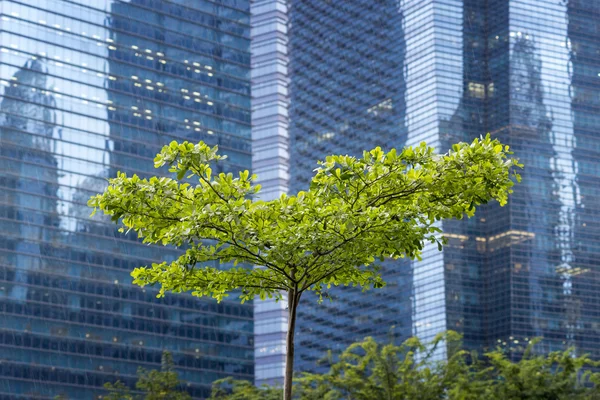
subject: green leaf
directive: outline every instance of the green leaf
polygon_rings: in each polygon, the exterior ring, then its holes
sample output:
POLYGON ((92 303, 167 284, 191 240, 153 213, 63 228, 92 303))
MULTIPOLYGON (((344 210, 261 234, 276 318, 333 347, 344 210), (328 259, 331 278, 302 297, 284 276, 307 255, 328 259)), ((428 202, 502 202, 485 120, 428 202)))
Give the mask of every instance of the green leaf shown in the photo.
POLYGON ((505 204, 515 182, 521 179, 515 170, 521 167, 516 159, 508 157, 505 146, 488 135, 469 143, 457 143, 453 150, 441 155, 422 142, 418 147, 385 152, 379 147, 363 153, 363 157, 331 156, 320 162, 307 190, 270 200, 258 200, 259 187, 247 172, 212 175, 211 166, 225 158, 218 150, 203 143, 173 142, 163 148, 154 161, 156 166, 168 165, 175 178, 155 177, 148 179, 117 173, 103 193, 92 197, 88 204, 134 232, 148 244, 161 244, 185 249, 175 260, 137 268, 131 273, 136 286, 152 285, 159 289, 158 296, 174 293, 189 292, 198 297, 208 296, 220 302, 233 292, 243 301, 254 299, 281 298, 283 292, 292 293, 315 292, 320 300, 325 296, 323 286, 357 286, 364 290, 383 287, 385 283, 375 262, 390 257, 406 257, 419 260, 425 242, 435 242, 436 221, 473 217, 476 205, 494 201, 505 204), (183 182, 185 176, 193 179, 183 182))

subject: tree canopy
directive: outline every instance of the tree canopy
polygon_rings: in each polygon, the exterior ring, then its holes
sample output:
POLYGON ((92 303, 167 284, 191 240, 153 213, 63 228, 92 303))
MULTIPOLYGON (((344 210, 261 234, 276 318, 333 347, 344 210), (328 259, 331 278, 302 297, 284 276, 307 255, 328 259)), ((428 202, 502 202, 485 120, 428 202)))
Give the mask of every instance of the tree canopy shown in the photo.
POLYGON ((347 156, 329 156, 317 170, 309 189, 292 196, 284 195, 272 202, 253 199, 260 189, 248 171, 241 171, 238 177, 223 173, 213 177, 210 163, 226 157, 217 154, 217 148, 199 144, 173 142, 157 155, 154 163, 157 168, 167 164, 178 179, 153 177, 146 179, 119 173, 104 193, 91 197, 90 206, 103 211, 136 232, 145 242, 187 246, 186 253, 171 263, 163 262, 135 269, 132 274, 137 285, 160 284, 160 293, 190 291, 197 296, 211 296, 219 300, 235 289, 241 289, 242 301, 256 297, 277 296, 290 289, 320 291, 324 285, 359 285, 366 288, 384 285, 375 265, 376 259, 405 257, 418 258, 424 241, 440 242, 439 229, 434 223, 444 218, 460 218, 474 215, 476 205, 495 199, 504 205, 512 188, 511 169, 518 162, 506 157, 508 149, 489 137, 469 143, 456 144, 446 155, 439 155, 423 143, 416 148, 408 147, 399 153, 394 148, 386 154, 379 148, 364 153, 362 158, 347 156), (194 268, 199 264, 217 260, 223 263, 232 262, 236 267, 226 269, 211 267, 194 268), (199 179, 197 185, 179 182, 186 177, 199 179))
POLYGON ((136 268, 132 273, 135 285, 159 285, 159 295, 189 291, 196 296, 208 296, 221 300, 234 290, 239 291, 242 302, 256 298, 287 296, 289 319, 286 357, 285 398, 290 399, 293 362, 296 312, 302 293, 312 291, 321 296, 323 288, 338 285, 360 286, 364 290, 385 286, 377 262, 389 258, 419 258, 425 242, 437 243, 441 250, 443 243, 438 220, 474 215, 477 206, 494 199, 504 206, 518 176, 514 170, 520 164, 510 156, 509 148, 489 136, 471 142, 455 144, 446 154, 438 154, 423 142, 418 146, 385 152, 379 147, 363 153, 361 158, 344 155, 330 156, 320 162, 308 190, 266 201, 255 198, 260 189, 248 171, 241 171, 236 178, 230 173, 212 174, 211 164, 226 158, 204 143, 173 142, 162 149, 155 159, 156 168, 167 165, 176 178, 156 177, 145 179, 120 173, 110 181, 106 191, 90 198, 89 206, 101 210, 137 233, 145 242, 182 247, 186 250, 178 259, 136 268), (214 266, 214 261, 233 264, 225 269, 214 266))

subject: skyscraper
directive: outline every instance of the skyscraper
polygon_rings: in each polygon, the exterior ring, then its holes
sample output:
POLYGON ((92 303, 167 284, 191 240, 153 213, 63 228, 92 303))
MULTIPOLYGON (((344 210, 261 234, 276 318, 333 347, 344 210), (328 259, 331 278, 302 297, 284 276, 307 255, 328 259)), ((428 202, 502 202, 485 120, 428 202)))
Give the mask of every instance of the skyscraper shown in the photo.
POLYGON ((241 0, 208 1, 96 0, 42 0, 31 2, 1 0, 0 5, 0 85, 0 289, 0 398, 49 399, 59 395, 72 399, 98 399, 105 394, 102 384, 119 379, 132 385, 138 367, 158 368, 163 350, 172 352, 176 367, 194 398, 207 397, 212 381, 225 376, 253 379, 253 334, 252 305, 241 305, 234 300, 220 303, 182 295, 156 300, 156 289, 132 287, 129 272, 135 267, 163 259, 172 260, 180 253, 177 249, 141 245, 134 236, 120 234, 109 220, 101 216, 90 217, 86 199, 105 188, 107 179, 119 170, 144 176, 166 172, 152 169, 152 159, 163 145, 173 140, 203 141, 218 145, 229 158, 220 167, 224 172, 250 168, 250 54, 249 2, 241 0))
POLYGON ((523 180, 505 208, 493 204, 480 208, 474 219, 444 222, 442 227, 449 242, 442 252, 426 245, 422 262, 385 264, 388 288, 364 294, 352 289, 331 290, 335 302, 318 305, 308 296, 303 298, 297 326, 297 364, 300 369, 314 369, 317 357, 327 348, 340 348, 367 335, 385 338, 390 331, 400 338, 414 334, 426 340, 449 328, 463 333, 466 347, 480 349, 500 345, 516 349, 535 337, 544 337, 542 350, 549 351, 575 345, 579 351, 600 356, 597 340, 600 318, 594 308, 600 299, 600 270, 597 265, 600 222, 596 216, 600 199, 596 189, 600 162, 598 96, 600 92, 600 39, 594 34, 600 15, 600 1, 454 0, 290 1, 286 10, 287 26, 286 39, 287 65, 289 161, 285 161, 289 191, 305 189, 317 161, 332 153, 356 155, 377 145, 386 149, 425 142, 443 152, 454 142, 471 140, 488 132, 510 146, 525 165, 523 180))

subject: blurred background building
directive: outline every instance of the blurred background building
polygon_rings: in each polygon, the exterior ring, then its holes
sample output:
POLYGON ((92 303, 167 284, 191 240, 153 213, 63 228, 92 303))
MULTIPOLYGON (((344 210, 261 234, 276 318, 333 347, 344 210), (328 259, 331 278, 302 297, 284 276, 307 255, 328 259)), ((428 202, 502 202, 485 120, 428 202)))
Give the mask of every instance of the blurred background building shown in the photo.
MULTIPOLYGON (((425 141, 443 153, 456 141, 467 141, 489 132, 511 147, 525 166, 523 180, 504 209, 493 204, 479 209, 475 219, 445 222, 442 226, 449 243, 441 253, 434 247, 426 246, 422 262, 385 264, 386 289, 363 294, 350 288, 330 291, 335 302, 319 305, 309 296, 303 297, 297 327, 297 366, 310 371, 325 349, 340 349, 368 335, 385 340, 391 335, 400 340, 414 334, 425 340, 448 328, 463 333, 466 347, 479 350, 500 345, 518 354, 520 347, 534 337, 544 337, 540 350, 550 351, 576 345, 577 351, 600 359, 600 273, 599 260, 600 208, 600 127, 600 0, 353 0, 337 1, 321 0, 291 1, 261 0, 261 13, 253 13, 253 38, 272 44, 259 60, 253 48, 253 64, 280 66, 253 76, 253 137, 255 142, 268 131, 273 141, 287 144, 254 153, 255 169, 264 168, 265 182, 280 191, 306 189, 317 160, 333 153, 360 155, 364 149, 400 147, 425 141), (259 110, 270 110, 271 121, 282 121, 275 130, 259 129, 259 110), (270 95, 255 90, 266 81, 272 82, 270 95), (267 14, 274 23, 265 24, 267 14)), ((256 314, 256 383, 277 381, 283 374, 281 335, 286 331, 283 310, 256 314)))
POLYGON ((170 0, 51 0, 19 1, 1 0, 0 5, 0 325, 0 399, 53 399, 56 395, 82 400, 102 398, 102 384, 119 379, 133 386, 137 367, 158 368, 163 350, 172 351, 177 370, 195 399, 207 397, 212 380, 229 376, 242 379, 253 379, 253 305, 241 305, 234 299, 220 303, 182 295, 156 300, 156 290, 131 286, 131 269, 163 259, 172 260, 179 254, 177 250, 139 244, 134 236, 117 233, 115 225, 101 215, 91 218, 86 199, 105 188, 107 179, 121 170, 143 176, 166 172, 153 169, 152 159, 163 145, 173 140, 203 141, 218 145, 229 157, 221 170, 234 171, 251 167, 249 1, 170 0))

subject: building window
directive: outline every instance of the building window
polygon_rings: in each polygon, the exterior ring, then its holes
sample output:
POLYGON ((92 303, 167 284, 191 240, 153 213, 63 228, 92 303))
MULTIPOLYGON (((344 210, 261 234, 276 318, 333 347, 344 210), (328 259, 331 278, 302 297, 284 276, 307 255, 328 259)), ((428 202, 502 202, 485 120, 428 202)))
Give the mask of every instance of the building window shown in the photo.
POLYGON ((472 98, 473 97, 482 99, 485 98, 485 86, 482 84, 473 82, 469 82, 468 86, 469 94, 472 98))

